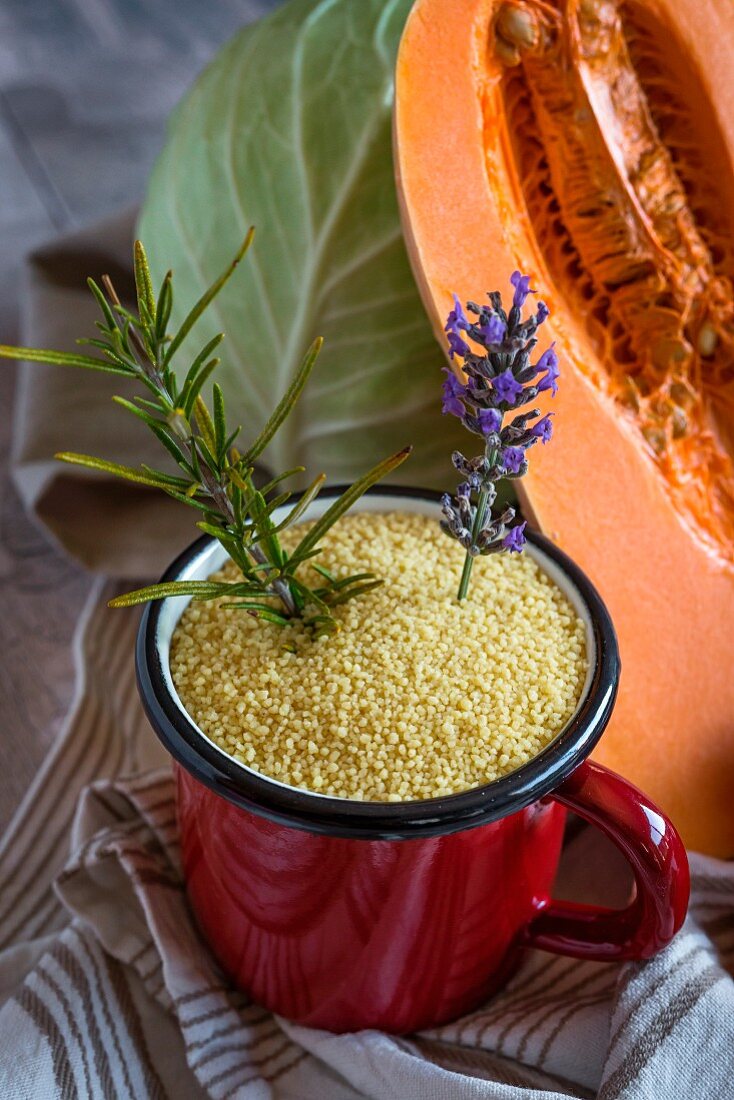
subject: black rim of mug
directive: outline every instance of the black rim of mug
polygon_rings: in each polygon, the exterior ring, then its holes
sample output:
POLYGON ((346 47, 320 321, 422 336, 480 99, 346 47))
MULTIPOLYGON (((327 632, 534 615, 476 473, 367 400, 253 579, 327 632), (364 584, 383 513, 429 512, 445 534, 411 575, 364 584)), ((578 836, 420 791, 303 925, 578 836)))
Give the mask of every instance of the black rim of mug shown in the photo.
MULTIPOLYGON (((396 803, 366 802, 324 796, 274 781, 241 765, 206 738, 182 710, 166 683, 157 639, 163 600, 148 605, 141 620, 136 643, 136 667, 138 687, 147 717, 158 737, 173 758, 197 780, 234 805, 279 823, 322 834, 376 840, 398 840, 441 835, 493 822, 519 811, 554 791, 592 751, 609 721, 616 696, 621 664, 615 632, 608 612, 596 589, 578 566, 545 536, 529 530, 526 537, 561 569, 578 592, 589 613, 595 645, 595 662, 585 699, 570 722, 542 752, 520 768, 488 784, 445 797, 396 803)), ((411 498, 438 505, 440 493, 400 486, 378 486, 370 493, 398 501, 411 498)), ((191 544, 171 565, 160 580, 175 580, 214 540, 206 535, 191 544)), ((328 499, 342 493, 343 485, 326 489, 318 499, 328 499)))

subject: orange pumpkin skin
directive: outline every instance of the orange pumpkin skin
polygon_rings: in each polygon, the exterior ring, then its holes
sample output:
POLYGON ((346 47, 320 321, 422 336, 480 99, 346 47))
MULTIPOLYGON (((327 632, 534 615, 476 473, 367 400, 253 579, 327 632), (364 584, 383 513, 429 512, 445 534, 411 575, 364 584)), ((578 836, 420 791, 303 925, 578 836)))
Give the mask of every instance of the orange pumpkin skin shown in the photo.
POLYGON ((536 447, 522 489, 526 508, 542 528, 587 571, 610 608, 619 635, 623 672, 617 710, 595 756, 639 785, 670 814, 690 848, 720 856, 734 856, 734 478, 731 455, 734 432, 734 348, 731 287, 734 276, 734 121, 730 59, 734 49, 734 4, 712 0, 705 6, 668 0, 615 4, 613 0, 513 0, 417 0, 406 26, 396 66, 395 159, 405 235, 418 283, 440 339, 453 291, 465 300, 505 286, 513 268, 531 273, 553 313, 542 334, 557 341, 562 367, 561 389, 553 403, 556 433, 549 448, 536 447), (616 70, 626 114, 606 91, 616 70))

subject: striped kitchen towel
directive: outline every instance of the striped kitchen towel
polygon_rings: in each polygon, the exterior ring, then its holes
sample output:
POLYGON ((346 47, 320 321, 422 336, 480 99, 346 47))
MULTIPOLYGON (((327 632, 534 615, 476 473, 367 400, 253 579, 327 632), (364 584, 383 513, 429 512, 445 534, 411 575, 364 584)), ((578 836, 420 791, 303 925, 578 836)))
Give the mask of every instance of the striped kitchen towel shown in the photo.
MULTIPOLYGON (((182 888, 171 779, 166 760, 146 726, 136 697, 132 659, 135 612, 108 614, 103 601, 110 593, 96 586, 81 630, 77 654, 79 689, 66 729, 9 829, 0 853, 0 1096, 5 1100, 106 1100, 112 1098, 352 1100, 359 1097, 411 1100, 557 1100, 562 1097, 639 1100, 732 1100, 734 1088, 734 865, 694 855, 692 909, 683 931, 662 955, 645 964, 593 964, 532 952, 507 989, 470 1016, 439 1029, 401 1039, 371 1031, 342 1037, 296 1027, 251 1003, 225 981, 193 926, 182 888)), ((620 898, 629 886, 622 865, 614 862, 600 837, 585 827, 572 838, 564 854, 562 893, 580 897, 588 886, 588 868, 607 867, 620 898)))

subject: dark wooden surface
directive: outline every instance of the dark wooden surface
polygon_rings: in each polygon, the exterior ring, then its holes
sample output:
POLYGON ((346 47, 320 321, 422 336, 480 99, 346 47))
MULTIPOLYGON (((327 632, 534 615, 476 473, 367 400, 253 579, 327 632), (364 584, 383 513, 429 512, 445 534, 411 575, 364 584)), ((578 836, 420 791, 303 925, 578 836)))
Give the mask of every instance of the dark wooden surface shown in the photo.
MULTIPOLYGON (((22 295, 22 259, 35 245, 140 201, 154 158, 162 143, 167 115, 204 64, 238 27, 277 5, 275 0, 1 0, 0 15, 0 342, 16 342, 22 295)), ((73 694, 72 635, 92 580, 79 567, 61 557, 23 513, 9 476, 9 452, 12 429, 13 368, 0 366, 0 764, 0 832, 5 825, 58 731, 73 694)))

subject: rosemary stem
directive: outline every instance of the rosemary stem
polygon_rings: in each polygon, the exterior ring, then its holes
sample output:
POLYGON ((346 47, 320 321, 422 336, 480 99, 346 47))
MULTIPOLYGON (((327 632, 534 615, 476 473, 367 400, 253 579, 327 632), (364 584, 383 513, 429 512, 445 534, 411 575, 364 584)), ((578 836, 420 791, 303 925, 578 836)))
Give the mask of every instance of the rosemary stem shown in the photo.
MULTIPOLYGON (((135 329, 130 326, 129 333, 129 339, 133 356, 140 369, 146 376, 163 390, 165 388, 162 377, 156 368, 155 364, 151 363, 146 348, 135 329)), ((121 301, 109 276, 105 274, 102 278, 102 282, 114 306, 120 309, 122 305, 121 301)))
MULTIPOLYGON (((203 467, 202 472, 203 484, 214 500, 221 513, 231 522, 235 521, 234 509, 225 489, 221 486, 207 469, 203 467)), ((298 612, 289 585, 279 577, 272 581, 272 592, 281 602, 288 618, 295 617, 298 612)), ((256 544, 245 548, 250 557, 258 564, 264 563, 268 560, 261 547, 256 544)), ((189 451, 193 454, 193 444, 189 442, 189 451)))
MULTIPOLYGON (((286 582, 280 578, 277 578, 272 581, 273 594, 279 598, 289 618, 295 617, 297 613, 297 609, 290 588, 286 582)), ((257 544, 248 548, 249 553, 256 563, 265 563, 268 559, 262 550, 257 544)))

